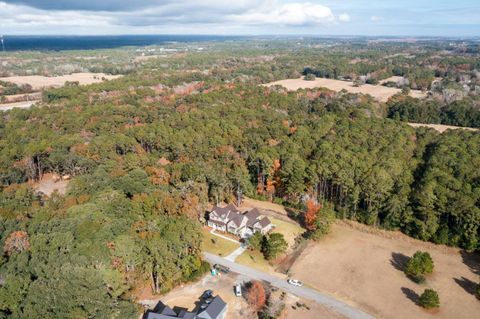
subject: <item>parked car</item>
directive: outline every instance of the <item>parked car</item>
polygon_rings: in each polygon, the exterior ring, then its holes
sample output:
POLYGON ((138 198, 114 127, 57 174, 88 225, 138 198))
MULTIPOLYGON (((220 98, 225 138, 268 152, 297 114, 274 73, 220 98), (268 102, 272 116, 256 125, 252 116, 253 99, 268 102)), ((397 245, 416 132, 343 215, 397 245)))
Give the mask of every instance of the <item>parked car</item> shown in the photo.
POLYGON ((235 294, 237 297, 241 297, 242 295, 241 285, 240 284, 236 284, 235 287, 235 294))
POLYGON ((202 299, 206 299, 212 297, 213 293, 213 291, 209 289, 207 290, 205 290, 202 295, 201 297, 202 299))
POLYGON ((220 271, 224 273, 229 273, 230 270, 229 267, 224 266, 217 264, 215 264, 214 267, 217 271, 220 271))
POLYGON ((292 285, 295 286, 299 287, 303 286, 303 283, 302 282, 295 279, 288 279, 287 282, 292 285))

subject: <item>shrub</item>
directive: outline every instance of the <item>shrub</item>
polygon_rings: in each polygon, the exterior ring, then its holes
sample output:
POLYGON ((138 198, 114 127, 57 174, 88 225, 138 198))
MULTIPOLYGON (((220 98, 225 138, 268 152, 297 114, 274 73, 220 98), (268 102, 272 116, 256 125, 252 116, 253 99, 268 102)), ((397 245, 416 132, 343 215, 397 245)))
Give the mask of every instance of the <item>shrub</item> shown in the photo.
POLYGON ((405 271, 406 275, 413 279, 415 282, 419 283, 425 281, 425 275, 432 273, 434 268, 434 264, 432 259, 429 253, 425 252, 417 251, 408 261, 406 265, 405 271))
POLYGON ((262 246, 263 238, 264 237, 260 232, 256 232, 255 234, 251 236, 248 240, 248 244, 251 249, 254 250, 261 250, 262 246))
POLYGON ((310 73, 306 75, 304 79, 308 81, 313 81, 317 78, 316 77, 314 74, 310 73))
POLYGON ((424 308, 428 309, 437 308, 440 306, 440 302, 438 294, 435 290, 431 289, 425 289, 425 290, 422 294, 419 299, 419 304, 424 308))
POLYGON ((271 260, 276 258, 277 257, 281 254, 285 252, 288 247, 288 243, 285 240, 283 234, 277 233, 273 233, 264 239, 263 244, 262 250, 264 255, 267 260, 271 260))

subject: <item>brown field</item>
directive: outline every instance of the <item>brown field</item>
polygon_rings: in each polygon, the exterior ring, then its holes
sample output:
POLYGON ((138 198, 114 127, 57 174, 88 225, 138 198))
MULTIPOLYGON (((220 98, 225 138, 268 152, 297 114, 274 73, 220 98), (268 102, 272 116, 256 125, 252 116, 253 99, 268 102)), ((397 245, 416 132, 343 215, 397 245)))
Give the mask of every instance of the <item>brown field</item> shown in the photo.
POLYGON ((462 127, 454 126, 435 124, 431 124, 413 123, 409 123, 407 124, 414 128, 423 127, 427 127, 432 128, 436 130, 441 133, 442 133, 450 129, 454 130, 459 129, 461 129, 473 131, 477 131, 480 130, 476 128, 462 127))
POLYGON ((9 82, 17 84, 17 85, 30 84, 34 90, 39 90, 48 87, 60 87, 64 85, 66 81, 77 81, 83 85, 102 82, 102 78, 109 80, 115 79, 121 77, 121 75, 109 75, 102 73, 72 73, 74 74, 52 77, 48 77, 36 75, 28 76, 18 76, 6 77, 0 78, 1 81, 9 82))
POLYGON ((428 318, 445 319, 450 318, 463 319, 474 318, 480 311, 480 303, 473 294, 473 290, 479 279, 480 269, 480 257, 453 248, 431 244, 412 239, 398 232, 382 231, 358 224, 338 222, 333 228, 332 233, 319 243, 310 245, 292 267, 292 276, 321 291, 328 293, 353 304, 379 318, 428 318), (421 285, 416 284, 406 277, 401 269, 407 258, 418 250, 429 251, 435 263, 434 273, 428 278, 426 283, 421 285), (426 287, 431 287, 439 293, 441 305, 440 309, 434 315, 424 310, 416 304, 419 295, 426 287))
MULTIPOLYGON (((365 84, 359 87, 354 87, 353 82, 321 78, 317 78, 313 81, 307 81, 302 78, 296 79, 289 79, 268 83, 262 85, 267 87, 276 85, 280 85, 291 91, 295 91, 299 89, 324 87, 337 92, 345 90, 351 93, 356 93, 367 94, 382 102, 386 102, 390 97, 402 91, 396 88, 391 88, 379 85, 375 85, 365 84)), ((426 97, 426 93, 416 90, 411 90, 410 94, 412 97, 421 98, 426 97)))
POLYGON ((10 103, 0 104, 0 111, 5 111, 10 110, 14 108, 29 108, 34 104, 38 102, 39 101, 24 101, 26 102, 10 103))

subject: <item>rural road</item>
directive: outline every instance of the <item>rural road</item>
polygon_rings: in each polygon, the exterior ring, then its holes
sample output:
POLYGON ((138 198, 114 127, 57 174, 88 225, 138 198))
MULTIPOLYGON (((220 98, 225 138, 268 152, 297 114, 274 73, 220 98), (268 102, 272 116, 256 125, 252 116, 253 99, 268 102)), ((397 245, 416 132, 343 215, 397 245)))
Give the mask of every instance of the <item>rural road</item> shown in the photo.
POLYGON ((262 272, 243 265, 238 264, 221 257, 205 252, 203 254, 207 261, 213 264, 219 264, 230 268, 231 271, 259 281, 265 281, 276 287, 299 297, 311 300, 321 304, 351 319, 373 319, 374 317, 366 313, 329 296, 328 296, 317 291, 306 287, 298 287, 288 284, 285 279, 262 272))

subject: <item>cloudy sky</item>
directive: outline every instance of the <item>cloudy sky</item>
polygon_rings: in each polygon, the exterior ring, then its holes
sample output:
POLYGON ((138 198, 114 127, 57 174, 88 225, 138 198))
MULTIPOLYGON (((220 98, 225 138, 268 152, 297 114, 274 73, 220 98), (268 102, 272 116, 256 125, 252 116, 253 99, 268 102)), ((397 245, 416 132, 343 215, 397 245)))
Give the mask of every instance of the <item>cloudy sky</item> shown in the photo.
POLYGON ((222 35, 259 34, 307 34, 330 35, 393 35, 480 36, 480 0, 278 0, 72 0, 0 0, 0 34, 218 34, 222 35))

